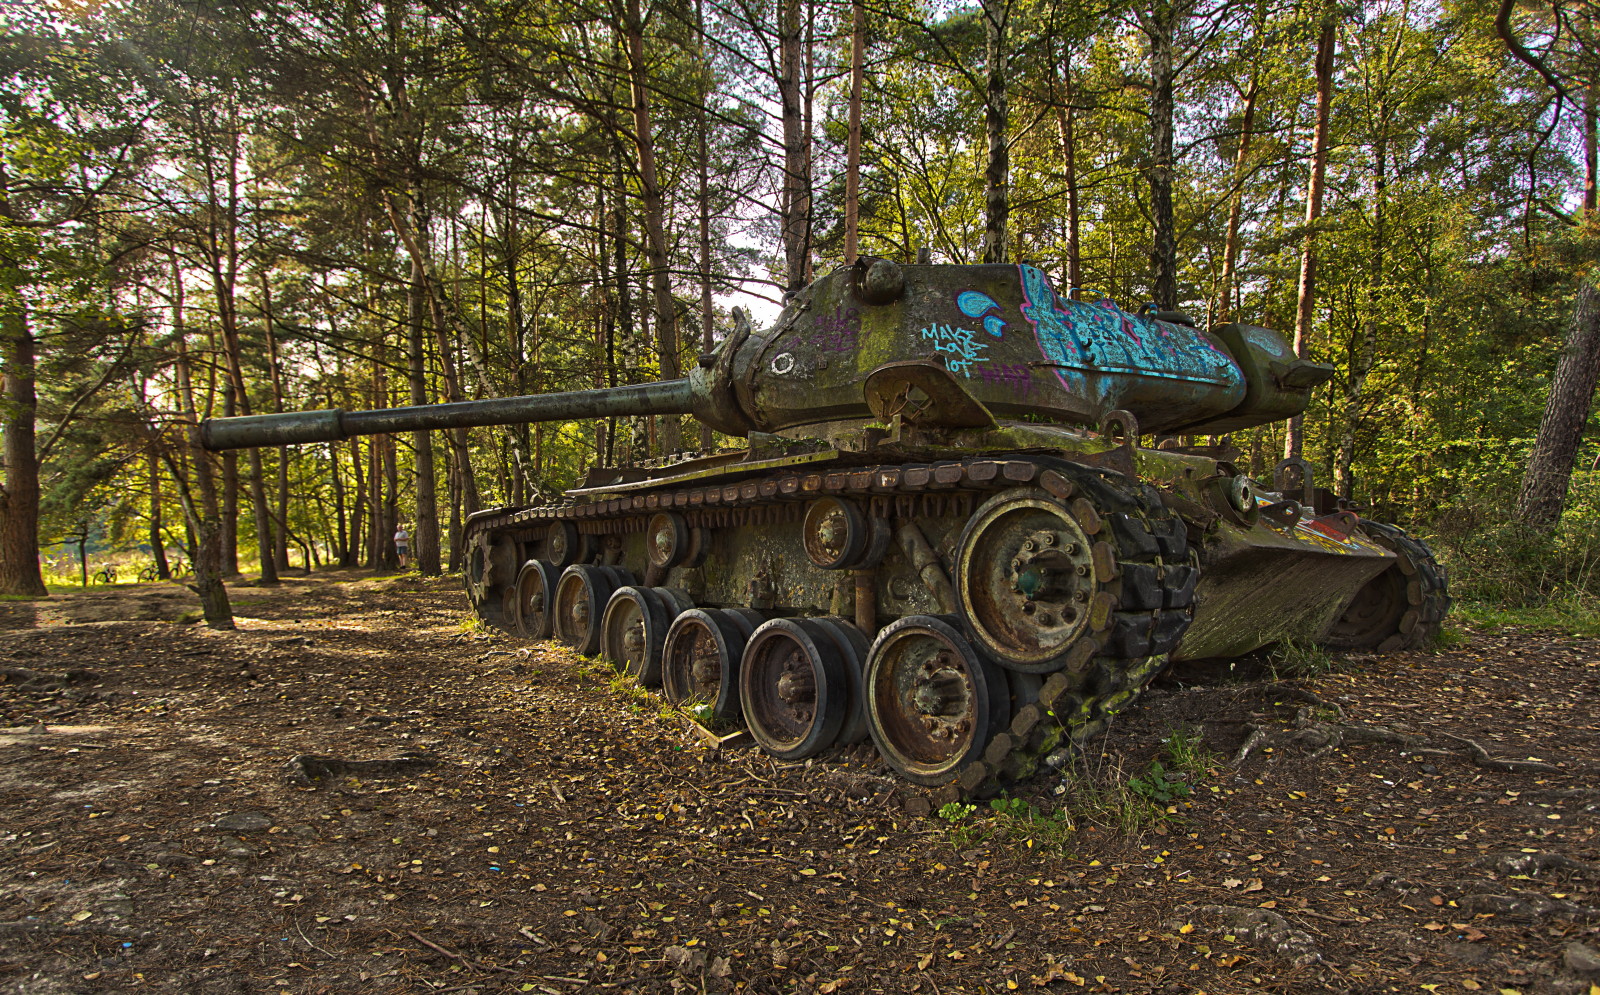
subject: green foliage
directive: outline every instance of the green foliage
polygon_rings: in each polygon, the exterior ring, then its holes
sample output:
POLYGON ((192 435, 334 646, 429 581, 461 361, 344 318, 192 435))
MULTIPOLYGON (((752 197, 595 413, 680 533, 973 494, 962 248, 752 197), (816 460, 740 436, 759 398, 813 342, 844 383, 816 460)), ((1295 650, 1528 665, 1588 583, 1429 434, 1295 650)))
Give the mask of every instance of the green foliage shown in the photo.
POLYGON ((1509 491, 1496 498, 1466 495, 1433 518, 1430 540, 1450 567, 1451 592, 1459 601, 1507 609, 1533 609, 1564 605, 1563 611, 1592 612, 1600 602, 1600 472, 1584 470, 1574 475, 1566 512, 1555 530, 1547 532, 1524 525, 1515 518, 1509 491))
POLYGON ((1289 639, 1278 643, 1267 652, 1267 664, 1274 679, 1292 679, 1316 677, 1329 672, 1335 665, 1335 660, 1330 652, 1315 642, 1308 640, 1289 639))
POLYGON ((977 812, 976 806, 961 802, 948 802, 941 806, 937 813, 940 818, 952 824, 962 822, 977 812))
POLYGON ((1189 797, 1192 791, 1183 774, 1170 773, 1159 760, 1153 760, 1144 775, 1130 778, 1128 782, 1129 788, 1137 794, 1163 807, 1167 806, 1178 800, 1189 797))

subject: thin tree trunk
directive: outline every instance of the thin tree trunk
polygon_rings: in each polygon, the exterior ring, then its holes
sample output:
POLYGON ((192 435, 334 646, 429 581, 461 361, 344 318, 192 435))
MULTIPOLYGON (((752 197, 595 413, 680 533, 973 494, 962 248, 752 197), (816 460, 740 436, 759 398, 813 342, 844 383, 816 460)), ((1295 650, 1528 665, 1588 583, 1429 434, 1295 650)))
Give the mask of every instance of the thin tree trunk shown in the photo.
MULTIPOLYGON (((695 6, 697 30, 701 41, 700 54, 706 81, 702 88, 697 120, 697 153, 698 251, 700 294, 701 354, 709 354, 713 348, 713 292, 711 274, 709 151, 709 135, 710 125, 706 107, 711 97, 710 66, 706 64, 705 28, 703 0, 696 0, 695 6)), ((703 423, 700 430, 700 450, 708 453, 713 445, 713 430, 703 423)), ((847 221, 847 257, 853 260, 853 218, 847 221)), ((853 209, 851 195, 847 194, 847 218, 853 209)), ((847 180, 847 184, 854 184, 853 174, 847 180)))
POLYGON ((1360 421, 1366 381, 1375 362, 1378 333, 1378 316, 1383 306, 1387 275, 1387 140, 1388 104, 1386 98, 1379 103, 1379 130, 1374 160, 1373 203, 1374 224, 1371 251, 1372 266, 1368 292, 1368 308, 1359 338, 1353 342, 1349 357, 1349 370, 1340 444, 1334 459, 1333 475, 1338 496, 1349 499, 1353 492, 1353 465, 1357 429, 1360 421))
MULTIPOLYGON (((290 566, 288 557, 289 479, 289 447, 280 445, 277 450, 277 509, 274 557, 276 571, 286 571, 290 566)), ((268 355, 274 413, 280 413, 285 409, 280 362, 274 325, 274 313, 270 286, 265 268, 259 273, 263 297, 263 316, 268 355)))
MULTIPOLYGON (((780 198, 781 222, 786 269, 786 291, 795 291, 804 286, 809 262, 810 238, 810 193, 806 183, 807 173, 802 97, 802 65, 803 61, 801 28, 802 0, 778 0, 779 91, 783 149, 782 186, 780 198)), ((630 6, 636 7, 636 0, 629 0, 630 6)))
POLYGON ((162 512, 162 493, 159 469, 159 458, 154 446, 147 453, 147 474, 150 502, 149 526, 148 535, 158 579, 165 581, 171 580, 170 567, 164 547, 162 512))
POLYGON ((1600 291, 1587 279, 1578 288, 1574 304, 1573 319, 1551 385, 1550 392, 1517 500, 1517 516, 1535 528, 1550 529, 1559 521, 1576 456, 1581 443, 1600 369, 1600 291))
POLYGON ((334 527, 332 559, 342 566, 347 565, 349 545, 347 525, 344 476, 340 468, 339 447, 337 442, 329 442, 327 450, 329 473, 334 502, 334 527))
MULTIPOLYGON (((174 336, 176 347, 175 373, 180 401, 183 406, 189 469, 199 492, 198 503, 169 448, 161 450, 169 465, 188 529, 194 537, 190 557, 195 579, 194 589, 200 598, 203 618, 209 627, 217 629, 234 629, 231 606, 223 580, 223 531, 217 488, 212 475, 211 456, 199 443, 199 420, 186 341, 185 319, 182 293, 174 292, 174 336)), ((177 261, 173 258, 174 283, 181 288, 177 261)))
MULTIPOLYGON (((21 295, 9 291, 0 296, 0 366, 3 370, 3 406, 0 410, 0 432, 3 436, 4 483, 0 485, 0 594, 41 597, 49 595, 42 578, 38 541, 40 486, 35 438, 37 399, 35 383, 35 341, 21 295)), ((9 217, 4 202, 0 200, 0 212, 9 217)))
POLYGON ((985 175, 985 227, 982 256, 984 263, 1003 263, 1007 260, 1006 239, 1009 212, 1009 150, 1007 142, 1008 116, 1007 78, 1009 65, 1006 37, 1010 10, 1010 0, 984 0, 981 7, 985 30, 986 60, 985 124, 987 141, 987 155, 985 175))
POLYGON ((1584 209, 1586 214, 1592 218, 1600 204, 1597 198, 1600 194, 1597 188, 1597 149, 1597 121, 1600 121, 1600 108, 1597 108, 1596 84, 1592 84, 1584 90, 1583 127, 1585 174, 1584 197, 1584 209))
MULTIPOLYGON (((429 429, 412 431, 415 466, 416 509, 412 535, 418 567, 423 576, 438 576, 441 571, 434 454, 429 429)), ((425 276, 420 260, 413 258, 411 262, 411 280, 408 296, 408 364, 410 404, 417 405, 427 404, 423 327, 426 304, 425 276)))
POLYGON ((1177 274, 1176 241, 1172 188, 1174 169, 1174 25, 1182 15, 1175 9, 1165 6, 1146 19, 1146 30, 1150 47, 1150 69, 1152 80, 1150 119, 1152 151, 1147 175, 1151 191, 1153 239, 1150 255, 1153 300, 1157 310, 1173 310, 1177 304, 1177 274))
MULTIPOLYGON (((654 302, 657 350, 661 378, 667 380, 680 378, 676 303, 671 292, 669 260, 664 229, 664 201, 657 173, 642 24, 639 0, 626 0, 626 31, 635 134, 641 185, 641 198, 645 218, 654 302)), ((660 433, 661 447, 665 453, 681 450, 681 422, 677 415, 669 415, 661 419, 660 433)))
POLYGON ((1236 153, 1233 175, 1234 189, 1230 198, 1230 206, 1225 238, 1223 267, 1219 282, 1218 305, 1213 317, 1213 323, 1225 322, 1230 318, 1233 306, 1233 289, 1238 252, 1244 195, 1243 188, 1253 134, 1253 127, 1259 86, 1258 77, 1252 74, 1245 97, 1241 119, 1239 145, 1236 153))
POLYGON ((1062 96, 1057 108, 1057 124, 1062 146, 1062 164, 1067 212, 1067 273, 1069 293, 1082 285, 1080 226, 1080 194, 1076 166, 1076 116, 1074 106, 1074 86, 1070 61, 1070 48, 1064 45, 1062 61, 1058 70, 1052 59, 1052 72, 1059 72, 1062 84, 1062 96))
POLYGON ((852 35, 847 147, 844 253, 845 265, 855 264, 859 249, 859 207, 860 161, 862 130, 862 95, 865 57, 865 21, 863 0, 852 0, 852 35))
MULTIPOLYGON (((1336 21, 1330 16, 1324 20, 1319 38, 1315 63, 1317 98, 1310 176, 1308 181, 1304 239, 1297 295, 1294 346, 1296 357, 1308 358, 1310 332, 1315 303, 1316 249, 1316 223, 1320 217, 1325 186, 1326 163, 1329 140, 1334 53, 1337 27, 1336 21)), ((1300 459, 1303 451, 1303 415, 1295 415, 1290 420, 1286 431, 1285 458, 1300 459)))

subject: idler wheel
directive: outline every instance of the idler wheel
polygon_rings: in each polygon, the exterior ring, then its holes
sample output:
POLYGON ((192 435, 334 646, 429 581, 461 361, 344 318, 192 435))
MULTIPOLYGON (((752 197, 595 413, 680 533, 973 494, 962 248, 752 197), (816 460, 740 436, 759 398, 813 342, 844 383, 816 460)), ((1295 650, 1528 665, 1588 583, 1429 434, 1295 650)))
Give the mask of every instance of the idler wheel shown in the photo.
POLYGON ((602 623, 605 606, 617 586, 611 573, 604 568, 585 564, 574 564, 564 570, 557 581, 553 602, 553 628, 556 638, 587 657, 600 651, 602 623))
POLYGON ((812 756, 835 743, 846 716, 848 689, 844 663, 830 636, 799 620, 780 618, 764 622, 750 637, 741 660, 739 678, 741 708, 751 735, 765 751, 781 759, 791 760, 812 756))
POLYGON ((739 688, 739 665, 752 629, 738 616, 729 611, 716 609, 690 609, 679 615, 667 632, 662 657, 663 694, 668 701, 677 704, 710 704, 715 720, 736 721, 740 715, 739 688))
POLYGON ((616 589, 607 602, 601 624, 601 652, 617 669, 634 677, 641 686, 649 688, 661 687, 662 650, 666 633, 677 611, 677 606, 662 595, 658 589, 625 586, 616 589))
POLYGON ((1092 509, 1081 513, 1041 489, 1021 488, 997 495, 978 508, 965 527, 958 546, 954 570, 961 619, 974 644, 1009 669, 1027 673, 1046 673, 1061 669, 1076 641, 1092 631, 1091 620, 1098 584, 1090 531, 1100 528, 1097 520, 1087 529, 1079 516, 1092 516, 1092 509))
POLYGON ((550 638, 552 631, 552 593, 561 572, 552 564, 543 560, 529 560, 523 566, 517 577, 513 605, 513 621, 517 633, 525 638, 539 640, 550 638))
POLYGON ((1339 650, 1374 650, 1385 652, 1422 647, 1439 632, 1450 605, 1445 571, 1435 559, 1427 544, 1406 534, 1401 528, 1377 522, 1362 521, 1359 528, 1368 538, 1396 553, 1396 561, 1361 589, 1321 640, 1322 644, 1339 650))
POLYGON ((880 753, 895 770, 915 784, 938 785, 951 782, 966 764, 981 757, 990 740, 1008 720, 1009 691, 1000 670, 977 653, 948 620, 931 616, 908 616, 884 628, 872 645, 865 675, 868 729, 880 753))

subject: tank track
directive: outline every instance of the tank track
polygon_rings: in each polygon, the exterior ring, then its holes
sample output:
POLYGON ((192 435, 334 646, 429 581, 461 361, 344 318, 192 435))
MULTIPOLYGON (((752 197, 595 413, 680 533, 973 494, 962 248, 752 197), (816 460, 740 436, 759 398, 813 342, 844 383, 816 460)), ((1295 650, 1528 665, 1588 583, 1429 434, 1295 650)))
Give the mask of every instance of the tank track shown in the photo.
POLYGON ((1424 648, 1439 634, 1452 601, 1448 593, 1448 574, 1446 568, 1439 564, 1427 543, 1410 535, 1398 526, 1374 521, 1362 521, 1360 528, 1367 536, 1397 554, 1398 560, 1389 570, 1387 580, 1392 588, 1392 598, 1405 600, 1392 627, 1375 638, 1358 641, 1331 639, 1325 642, 1337 649, 1368 649, 1383 653, 1424 648))
MULTIPOLYGON (((1101 553, 1111 576, 1093 605, 1091 634, 1076 642, 1063 669, 1043 676, 1036 698, 1014 709, 1009 724, 991 740, 980 758, 962 768, 953 782, 935 791, 935 802, 988 795, 1033 776, 1046 757, 1066 745, 1080 746, 1106 730, 1112 720, 1164 666, 1192 619, 1198 565, 1188 545, 1185 526, 1154 487, 1118 474, 1049 455, 1023 453, 1004 457, 885 466, 809 468, 730 483, 660 489, 590 502, 537 508, 505 508, 477 513, 467 523, 466 540, 473 549, 484 536, 568 521, 590 536, 643 530, 648 515, 669 509, 683 514, 691 526, 715 528, 754 526, 799 513, 812 498, 835 496, 867 500, 885 517, 909 519, 921 514, 971 514, 972 508, 992 494, 1016 487, 1036 486, 1070 507, 1101 553)), ((476 587, 469 567, 468 593, 484 621, 511 630, 511 620, 494 588, 515 584, 516 563, 476 587)))

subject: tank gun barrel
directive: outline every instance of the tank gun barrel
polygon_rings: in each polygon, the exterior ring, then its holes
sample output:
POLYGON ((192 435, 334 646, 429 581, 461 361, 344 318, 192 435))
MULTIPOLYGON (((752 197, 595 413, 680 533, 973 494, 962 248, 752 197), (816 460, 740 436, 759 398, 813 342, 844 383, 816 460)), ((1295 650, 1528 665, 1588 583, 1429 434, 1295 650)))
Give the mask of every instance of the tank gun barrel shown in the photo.
POLYGON ((692 412, 693 392, 688 378, 615 387, 363 411, 333 409, 208 419, 201 423, 201 441, 207 449, 218 450, 342 440, 354 436, 410 431, 568 420, 614 416, 684 414, 692 412))

